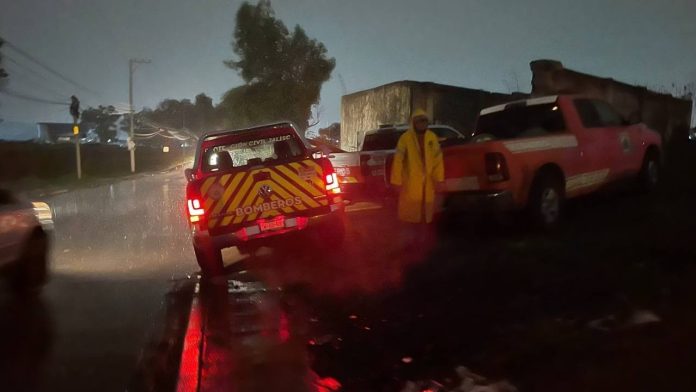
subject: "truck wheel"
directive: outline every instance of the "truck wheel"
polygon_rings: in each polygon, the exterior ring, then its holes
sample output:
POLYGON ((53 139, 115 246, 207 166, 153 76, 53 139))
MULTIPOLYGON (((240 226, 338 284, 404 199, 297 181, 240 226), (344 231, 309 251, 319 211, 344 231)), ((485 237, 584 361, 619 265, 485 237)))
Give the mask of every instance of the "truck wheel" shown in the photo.
POLYGON ((25 245, 22 256, 18 262, 12 282, 15 291, 24 293, 39 291, 46 282, 47 278, 47 262, 48 240, 44 232, 36 232, 25 245))
POLYGON ((564 203, 564 194, 562 184, 555 176, 548 175, 544 175, 535 179, 532 187, 528 204, 528 211, 535 226, 542 229, 550 229, 556 227, 560 222, 562 215, 564 203))
POLYGON ((210 278, 222 275, 224 272, 224 266, 220 249, 217 249, 213 247, 205 249, 200 249, 194 246, 194 252, 198 263, 201 269, 201 273, 204 278, 210 278))
POLYGON ((638 178, 639 182, 640 190, 647 193, 655 190, 659 186, 661 171, 659 157, 657 153, 653 151, 649 151, 644 158, 640 173, 638 178))

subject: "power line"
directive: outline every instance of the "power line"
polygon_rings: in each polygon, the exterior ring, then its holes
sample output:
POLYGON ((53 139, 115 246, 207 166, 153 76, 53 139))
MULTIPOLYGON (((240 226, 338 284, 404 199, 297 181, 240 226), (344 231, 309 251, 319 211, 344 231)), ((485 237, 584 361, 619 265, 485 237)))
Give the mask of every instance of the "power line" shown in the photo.
POLYGON ((20 63, 18 60, 11 56, 10 57, 7 53, 3 54, 3 59, 7 60, 11 63, 15 64, 16 65, 21 69, 30 73, 47 82, 53 82, 53 80, 48 79, 46 76, 38 72, 30 67, 20 63))
POLYGON ((66 82, 82 90, 98 96, 100 94, 88 88, 73 80, 59 72, 46 65, 36 58, 12 43, 8 41, 3 39, 3 41, 7 46, 23 56, 36 64, 48 72, 66 82))
POLYGON ((147 137, 152 137, 159 134, 159 136, 166 138, 175 139, 182 141, 192 139, 198 139, 198 136, 193 133, 189 130, 184 128, 180 129, 165 126, 147 118, 143 118, 141 121, 147 125, 153 126, 153 129, 158 129, 161 131, 151 134, 147 137), (165 131, 168 132, 171 136, 160 134, 165 131))
POLYGON ((10 76, 10 83, 18 77, 36 88, 37 87, 51 94, 53 98, 64 96, 65 94, 59 92, 55 89, 48 87, 47 83, 42 83, 36 79, 40 79, 48 83, 52 82, 47 78, 33 70, 24 66, 11 57, 4 55, 2 59, 8 60, 8 64, 12 64, 19 68, 12 67, 8 69, 10 76))
POLYGON ((41 103, 47 104, 67 106, 71 106, 69 102, 63 102, 36 97, 31 95, 19 92, 9 89, 0 90, 0 93, 9 96, 19 99, 41 103))
POLYGON ((157 136, 168 139, 175 139, 181 141, 189 140, 192 137, 188 136, 181 136, 174 133, 170 130, 160 129, 152 133, 147 134, 139 133, 134 133, 134 137, 137 137, 143 139, 149 139, 153 138, 157 136), (170 133, 168 135, 164 133, 170 133))
MULTIPOLYGON (((152 133, 147 134, 139 133, 134 133, 134 136, 139 137, 146 138, 150 138, 155 136, 164 132, 165 131, 160 129, 152 133)), ((155 128, 151 128, 149 129, 153 129, 155 128)))

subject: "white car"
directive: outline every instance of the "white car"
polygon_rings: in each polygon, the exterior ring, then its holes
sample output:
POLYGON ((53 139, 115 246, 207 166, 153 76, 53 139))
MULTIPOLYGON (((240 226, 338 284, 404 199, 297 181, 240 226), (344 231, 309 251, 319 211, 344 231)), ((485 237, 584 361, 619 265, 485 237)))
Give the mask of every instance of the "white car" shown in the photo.
POLYGON ((18 291, 35 291, 41 288, 47 279, 47 271, 48 233, 53 227, 51 210, 46 203, 33 203, 20 200, 7 190, 0 189, 0 271, 4 277, 8 278, 11 286, 18 291))

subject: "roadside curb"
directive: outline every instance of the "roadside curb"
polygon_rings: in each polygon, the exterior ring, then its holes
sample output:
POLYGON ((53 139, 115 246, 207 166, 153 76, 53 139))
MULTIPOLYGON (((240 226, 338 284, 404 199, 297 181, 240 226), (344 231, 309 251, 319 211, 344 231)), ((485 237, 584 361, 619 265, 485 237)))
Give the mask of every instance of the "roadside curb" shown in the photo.
POLYGON ((183 341, 183 344, 176 388, 176 392, 184 392, 197 391, 200 383, 201 348, 202 344, 203 325, 202 314, 200 307, 200 300, 199 295, 200 287, 200 283, 196 283, 189 312, 188 321, 183 341))

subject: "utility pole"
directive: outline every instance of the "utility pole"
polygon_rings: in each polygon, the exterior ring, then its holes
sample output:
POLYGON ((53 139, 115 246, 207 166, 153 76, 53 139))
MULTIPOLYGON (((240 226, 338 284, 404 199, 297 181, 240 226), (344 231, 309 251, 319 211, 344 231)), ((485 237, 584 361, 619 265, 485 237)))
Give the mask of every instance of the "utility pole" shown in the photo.
POLYGON ((79 128, 78 122, 80 115, 80 101, 75 95, 71 96, 70 113, 73 118, 73 134, 75 137, 76 159, 77 178, 80 180, 82 176, 80 147, 79 128))
POLYGON ((77 176, 78 180, 82 179, 81 158, 80 148, 79 131, 79 127, 77 124, 73 124, 73 133, 75 137, 76 156, 77 176))
POLYGON ((147 64, 151 63, 151 60, 139 59, 129 59, 129 97, 130 119, 130 136, 128 142, 128 148, 130 152, 130 162, 131 172, 134 173, 135 171, 135 154, 134 131, 134 116, 133 93, 133 74, 138 63, 139 64, 147 64))

